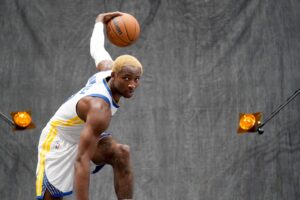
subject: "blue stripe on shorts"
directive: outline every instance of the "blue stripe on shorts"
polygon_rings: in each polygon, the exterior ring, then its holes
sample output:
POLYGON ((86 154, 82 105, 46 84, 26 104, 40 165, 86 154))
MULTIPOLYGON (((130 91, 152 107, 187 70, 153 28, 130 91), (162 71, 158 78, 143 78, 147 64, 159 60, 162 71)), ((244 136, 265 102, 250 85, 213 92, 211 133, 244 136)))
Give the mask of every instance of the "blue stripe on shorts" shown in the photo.
MULTIPOLYGON (((53 186, 49 181, 45 173, 44 172, 44 176, 42 188, 42 194, 43 195, 35 197, 39 200, 43 200, 46 189, 49 191, 52 197, 56 197, 57 198, 69 195, 73 194, 72 193, 72 191, 66 192, 62 192, 53 186)), ((101 165, 97 165, 93 171, 92 170, 92 174, 94 174, 100 171, 105 165, 105 164, 101 165)), ((112 134, 107 132, 103 132, 100 136, 100 140, 107 137, 111 136, 112 134)))
POLYGON ((101 139, 111 136, 112 134, 107 132, 103 132, 100 136, 100 140, 101 139))
POLYGON ((66 192, 62 192, 53 186, 49 181, 46 175, 46 173, 44 173, 44 177, 42 187, 42 196, 38 196, 37 198, 38 200, 42 200, 44 197, 46 190, 47 189, 51 195, 53 197, 57 198, 69 195, 73 194, 72 193, 72 191, 66 192))

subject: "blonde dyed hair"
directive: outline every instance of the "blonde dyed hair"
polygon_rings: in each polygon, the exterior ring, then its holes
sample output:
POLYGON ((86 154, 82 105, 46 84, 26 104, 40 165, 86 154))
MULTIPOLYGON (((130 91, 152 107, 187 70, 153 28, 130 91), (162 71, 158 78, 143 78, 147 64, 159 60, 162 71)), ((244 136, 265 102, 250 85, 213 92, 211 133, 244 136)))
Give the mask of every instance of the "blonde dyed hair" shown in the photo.
POLYGON ((141 64, 138 60, 138 59, 133 56, 129 55, 122 55, 118 57, 117 57, 114 62, 112 69, 113 72, 117 73, 122 70, 123 67, 126 66, 131 66, 135 68, 139 68, 141 69, 141 73, 143 73, 143 68, 141 64))

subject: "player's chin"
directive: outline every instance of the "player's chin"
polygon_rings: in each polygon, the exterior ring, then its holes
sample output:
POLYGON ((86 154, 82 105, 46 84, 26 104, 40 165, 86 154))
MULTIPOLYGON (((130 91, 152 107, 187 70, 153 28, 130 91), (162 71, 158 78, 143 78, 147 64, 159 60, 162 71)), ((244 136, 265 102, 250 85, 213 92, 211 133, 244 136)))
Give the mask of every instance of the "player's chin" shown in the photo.
POLYGON ((134 94, 134 92, 128 92, 124 94, 123 97, 126 98, 131 98, 134 94))

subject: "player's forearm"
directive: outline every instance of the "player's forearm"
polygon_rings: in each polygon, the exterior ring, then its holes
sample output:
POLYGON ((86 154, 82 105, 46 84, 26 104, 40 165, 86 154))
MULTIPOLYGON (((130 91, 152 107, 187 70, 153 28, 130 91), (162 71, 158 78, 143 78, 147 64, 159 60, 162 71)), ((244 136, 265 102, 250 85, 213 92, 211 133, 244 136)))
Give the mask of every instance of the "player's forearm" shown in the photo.
POLYGON ((76 199, 79 200, 88 200, 89 188, 89 179, 90 175, 89 168, 89 159, 88 159, 83 156, 77 158, 75 164, 75 187, 76 199))
POLYGON ((103 32, 104 26, 105 25, 101 22, 96 22, 98 23, 95 23, 92 35, 90 41, 90 53, 95 62, 96 66, 97 67, 100 62, 109 60, 110 62, 112 59, 110 55, 106 50, 104 46, 105 41, 104 30, 103 32))
POLYGON ((94 27, 91 38, 91 47, 90 45, 91 54, 96 52, 97 47, 101 46, 99 47, 104 47, 105 38, 104 35, 104 24, 101 22, 96 22, 94 26, 94 27))

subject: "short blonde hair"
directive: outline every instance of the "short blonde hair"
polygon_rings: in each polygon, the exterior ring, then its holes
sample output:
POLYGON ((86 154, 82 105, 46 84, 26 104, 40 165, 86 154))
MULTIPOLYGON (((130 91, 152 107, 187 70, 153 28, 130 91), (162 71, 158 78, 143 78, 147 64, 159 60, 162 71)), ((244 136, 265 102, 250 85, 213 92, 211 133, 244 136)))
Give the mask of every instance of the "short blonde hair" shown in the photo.
POLYGON ((139 68, 141 69, 141 73, 143 73, 143 68, 141 64, 138 60, 138 59, 133 56, 129 55, 122 55, 118 57, 117 57, 114 62, 112 69, 112 71, 118 73, 123 67, 127 65, 131 66, 135 68, 139 68))

